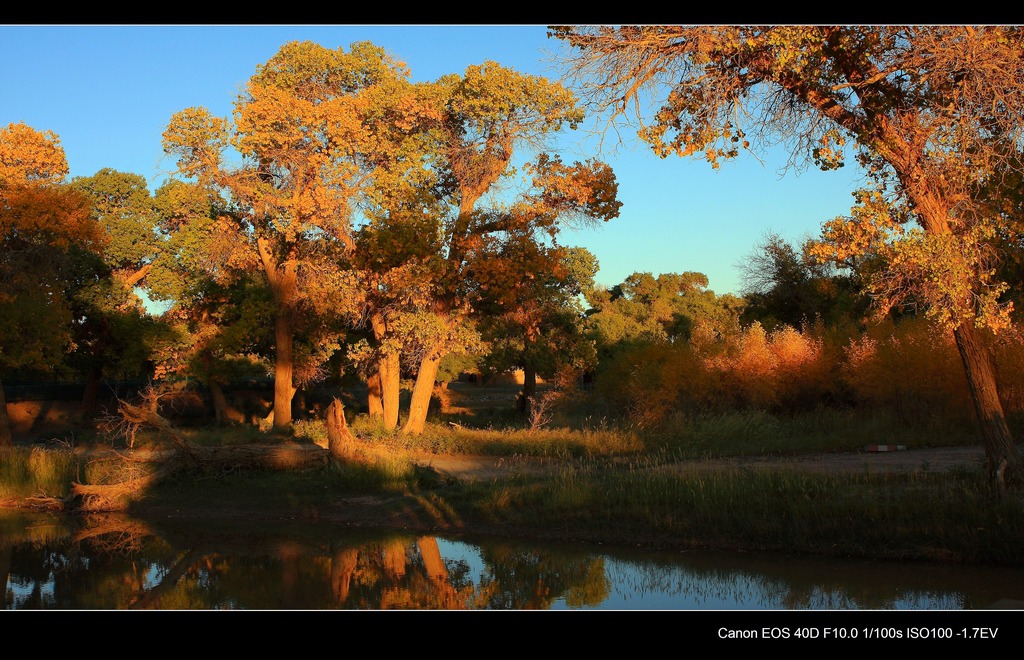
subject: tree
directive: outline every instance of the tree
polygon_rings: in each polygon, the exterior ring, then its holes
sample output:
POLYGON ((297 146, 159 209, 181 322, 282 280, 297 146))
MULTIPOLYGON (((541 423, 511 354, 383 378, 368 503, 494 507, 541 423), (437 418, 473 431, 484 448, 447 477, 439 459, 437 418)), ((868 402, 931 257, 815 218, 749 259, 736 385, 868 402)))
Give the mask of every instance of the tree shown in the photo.
MULTIPOLYGON (((58 137, 50 131, 37 131, 20 122, 0 129, 0 322, 0 368, 50 368, 60 361, 70 345, 73 316, 70 299, 68 270, 76 252, 97 249, 100 239, 90 218, 88 198, 62 184, 69 169, 58 137)), ((2 386, 0 382, 0 445, 12 443, 2 386)))
MULTIPOLYGON (((616 186, 612 170, 600 162, 565 164, 558 157, 542 151, 545 139, 566 126, 575 128, 583 116, 574 96, 563 87, 542 77, 524 75, 490 61, 418 88, 426 110, 416 144, 429 176, 412 181, 410 187, 381 201, 373 226, 363 236, 377 247, 359 258, 372 264, 376 276, 368 315, 383 332, 375 334, 383 356, 393 356, 399 345, 407 358, 416 355, 416 378, 404 433, 421 434, 439 366, 445 355, 475 350, 479 337, 470 331, 473 306, 485 288, 499 284, 480 276, 514 283, 520 270, 498 273, 486 265, 509 236, 518 235, 520 240, 554 241, 561 226, 568 222, 605 220, 617 216, 616 186), (518 197, 506 190, 505 200, 484 204, 480 200, 518 172, 516 165, 524 161, 520 168, 526 175, 518 197), (529 149, 539 152, 531 162, 522 154, 529 149)), ((396 376, 386 377, 381 363, 385 421, 398 419, 385 405, 396 376)))
POLYGON ((867 315, 870 301, 858 277, 866 273, 850 269, 838 270, 832 262, 814 257, 815 242, 809 240, 799 247, 794 246, 775 233, 769 231, 742 262, 743 296, 747 303, 742 319, 744 325, 757 321, 769 331, 781 325, 799 328, 820 320, 828 328, 859 326, 867 315))
POLYGON ((88 177, 76 177, 69 185, 91 200, 93 219, 103 240, 102 254, 78 264, 79 285, 74 296, 75 315, 78 320, 75 327, 76 350, 71 357, 75 368, 86 374, 86 386, 82 402, 83 419, 95 417, 103 377, 118 369, 138 375, 150 358, 147 337, 159 324, 146 312, 140 291, 166 243, 166 235, 161 228, 155 202, 143 176, 105 168, 88 177))
MULTIPOLYGON (((219 227, 237 246, 226 254, 224 267, 237 270, 255 269, 261 271, 273 296, 275 311, 275 389, 273 423, 278 428, 290 425, 294 380, 296 327, 314 311, 304 292, 311 280, 331 277, 343 255, 354 247, 351 224, 357 197, 372 181, 374 172, 395 155, 393 135, 405 133, 420 111, 407 83, 405 67, 371 43, 355 43, 349 51, 328 49, 309 42, 292 42, 282 47, 268 62, 260 66, 236 102, 234 122, 212 116, 203 108, 191 108, 174 115, 164 135, 165 150, 178 158, 178 172, 220 193, 219 227), (231 166, 225 159, 230 147, 241 156, 241 162, 231 166)), ((348 303, 339 295, 338 305, 348 303)))
POLYGON ((265 356, 272 352, 273 335, 266 330, 273 325, 273 307, 271 297, 258 272, 241 274, 223 266, 232 247, 218 227, 215 201, 207 190, 198 185, 172 180, 159 187, 152 201, 161 233, 166 237, 166 243, 153 263, 154 267, 146 276, 147 292, 152 299, 170 305, 161 316, 171 329, 154 348, 155 380, 164 381, 176 378, 191 378, 206 384, 211 394, 216 424, 229 422, 229 411, 223 388, 233 377, 256 376, 265 372, 265 356))
MULTIPOLYGON (((613 172, 607 165, 594 161, 564 165, 558 157, 543 153, 523 168, 530 175, 526 187, 513 204, 472 210, 466 223, 461 202, 458 218, 445 230, 446 246, 445 258, 437 262, 437 278, 431 292, 433 299, 431 312, 441 320, 432 347, 425 347, 410 407, 410 418, 402 432, 413 434, 422 433, 430 392, 433 388, 437 366, 447 352, 473 350, 462 330, 481 304, 495 304, 511 310, 523 300, 523 290, 558 274, 563 267, 559 262, 562 254, 557 244, 558 233, 565 224, 606 221, 618 215, 617 186, 613 172)), ((527 342, 538 331, 539 309, 531 302, 521 309, 520 324, 527 342)))
POLYGON ((367 377, 369 411, 371 416, 380 418, 386 430, 398 428, 403 352, 406 359, 420 348, 410 334, 417 334, 415 320, 427 318, 417 312, 428 309, 432 300, 431 287, 443 262, 442 232, 438 230, 438 219, 444 217, 447 201, 438 177, 441 173, 433 168, 421 168, 418 162, 427 155, 421 133, 410 136, 416 167, 394 170, 377 185, 366 212, 367 221, 356 234, 356 248, 348 264, 358 280, 356 288, 361 294, 355 325, 367 327, 367 339, 352 346, 349 351, 350 360, 361 366, 367 377))
POLYGON ((522 369, 524 377, 520 409, 529 416, 536 395, 537 377, 571 382, 596 365, 595 341, 585 333, 584 311, 579 299, 584 291, 593 287, 593 278, 597 271, 597 259, 584 248, 566 248, 545 246, 526 236, 511 234, 500 241, 485 263, 474 268, 486 268, 498 276, 484 279, 493 283, 473 306, 484 337, 491 347, 485 362, 491 370, 499 372, 514 368, 522 369))
POLYGON ((983 329, 1000 330, 1009 320, 1009 308, 1001 297, 1007 286, 994 277, 992 243, 1005 219, 992 213, 992 196, 999 200, 1006 180, 1020 169, 1024 103, 1021 72, 1024 68, 1024 32, 1013 26, 643 26, 619 27, 554 27, 551 33, 572 48, 565 62, 594 102, 620 116, 635 109, 643 124, 638 134, 660 155, 701 155, 714 167, 752 144, 782 143, 790 149, 792 167, 815 165, 825 170, 843 167, 848 139, 888 212, 855 215, 831 228, 855 240, 834 240, 833 256, 843 259, 849 249, 867 247, 863 238, 910 224, 917 226, 890 243, 895 250, 881 278, 897 285, 877 287, 883 309, 912 292, 954 333, 976 411, 990 475, 999 483, 1020 469, 1020 457, 1007 426, 997 393, 993 359, 983 339, 983 329), (645 93, 660 89, 669 91, 649 122, 643 117, 645 93))
POLYGON ((631 275, 624 281, 607 290, 593 289, 587 299, 591 307, 587 321, 597 340, 599 351, 604 358, 620 348, 631 344, 684 342, 690 340, 696 328, 702 327, 705 334, 721 337, 730 334, 738 328, 738 317, 744 302, 731 294, 717 295, 707 288, 708 282, 707 276, 700 272, 666 273, 655 276, 650 273, 638 272, 631 275))

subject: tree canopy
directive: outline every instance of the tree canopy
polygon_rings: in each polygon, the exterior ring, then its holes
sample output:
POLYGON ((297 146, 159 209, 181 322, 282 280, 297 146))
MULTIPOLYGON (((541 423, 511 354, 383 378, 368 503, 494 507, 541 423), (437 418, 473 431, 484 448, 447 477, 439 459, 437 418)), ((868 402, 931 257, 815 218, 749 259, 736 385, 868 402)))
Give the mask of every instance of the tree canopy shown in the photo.
POLYGON ((997 396, 994 365, 979 328, 1005 328, 1010 308, 1002 296, 1007 286, 995 277, 993 240, 1008 219, 992 209, 1004 198, 1022 163, 1024 31, 1013 26, 577 26, 552 28, 551 33, 571 47, 563 63, 591 101, 615 115, 631 114, 640 121, 639 135, 660 155, 700 155, 713 166, 746 150, 779 143, 789 149, 793 167, 842 168, 850 148, 873 184, 869 194, 883 203, 829 224, 823 253, 841 258, 885 241, 889 248, 884 268, 873 277, 877 298, 884 308, 912 293, 954 332, 976 408, 992 475, 1002 481, 1005 469, 1018 470, 1020 461, 997 396), (648 117, 646 102, 651 99, 658 108, 648 117))
POLYGON ((256 268, 263 273, 275 303, 275 384, 274 425, 281 428, 291 423, 291 400, 294 394, 295 336, 300 319, 310 320, 314 312, 306 296, 308 280, 336 271, 340 257, 354 246, 352 224, 358 196, 373 180, 373 176, 400 155, 394 135, 402 136, 421 110, 407 82, 405 67, 376 46, 365 42, 353 44, 349 50, 329 49, 310 42, 290 42, 266 63, 259 66, 235 104, 235 121, 215 117, 203 108, 190 108, 175 114, 164 134, 165 151, 176 156, 179 173, 218 193, 218 230, 231 234, 235 248, 225 250, 223 268, 239 272, 256 268), (242 157, 239 163, 227 162, 231 148, 242 157))
MULTIPOLYGON (((0 368, 50 368, 59 363, 72 344, 73 313, 70 288, 76 253, 99 250, 101 239, 91 220, 88 199, 62 183, 69 169, 57 135, 47 131, 37 131, 22 123, 12 123, 0 130, 0 368)), ((5 400, 0 388, 0 444, 9 444, 11 440, 5 400)))

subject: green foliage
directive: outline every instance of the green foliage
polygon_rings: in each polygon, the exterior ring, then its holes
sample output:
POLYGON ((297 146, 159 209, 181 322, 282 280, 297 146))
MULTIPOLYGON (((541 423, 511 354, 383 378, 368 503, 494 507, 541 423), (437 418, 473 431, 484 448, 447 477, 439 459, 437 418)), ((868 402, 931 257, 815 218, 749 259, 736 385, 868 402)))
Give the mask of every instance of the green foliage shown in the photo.
POLYGON ((450 382, 456 380, 463 373, 470 373, 479 371, 482 357, 478 354, 456 354, 452 353, 447 355, 441 360, 436 378, 437 382, 450 382))
MULTIPOLYGON (((593 341, 587 334, 579 298, 583 291, 593 289, 593 278, 597 268, 596 258, 583 248, 561 249, 547 249, 533 242, 524 245, 509 241, 487 256, 488 265, 506 275, 522 265, 529 264, 518 281, 513 278, 502 288, 501 284, 488 287, 475 304, 483 334, 491 349, 482 364, 490 373, 501 373, 516 369, 530 369, 546 380, 592 370, 596 365, 596 353, 593 341)), ((480 276, 480 268, 475 267, 474 272, 480 276)))
POLYGON ((105 167, 90 177, 76 177, 70 184, 72 188, 80 191, 92 201, 93 215, 105 237, 103 253, 105 261, 113 270, 126 270, 133 273, 152 262, 163 241, 157 229, 156 216, 145 179, 140 175, 120 172, 105 167))
POLYGON ((687 272, 682 274, 668 273, 654 276, 649 273, 634 273, 623 282, 606 291, 590 290, 588 301, 592 308, 587 320, 597 340, 599 355, 606 356, 614 352, 617 348, 639 343, 688 341, 695 335, 721 337, 734 333, 738 328, 738 317, 744 301, 728 294, 719 296, 707 288, 707 278, 703 273, 687 272))
MULTIPOLYGON (((75 299, 92 274, 81 280, 81 264, 97 262, 95 253, 103 242, 89 216, 89 201, 83 195, 61 183, 67 171, 67 164, 57 136, 49 132, 40 133, 22 124, 12 124, 0 131, 0 320, 0 368, 54 369, 61 361, 64 354, 74 346, 75 321, 80 320, 75 299)), ((7 428, 0 428, 0 438, 7 436, 7 428)))
POLYGON ((747 303, 740 320, 745 325, 757 322, 770 331, 782 325, 799 327, 819 321, 829 327, 856 327, 861 325, 867 316, 870 299, 861 289, 859 276, 854 272, 837 270, 832 263, 814 258, 813 243, 807 242, 799 250, 775 233, 768 233, 743 262, 744 298, 747 303))

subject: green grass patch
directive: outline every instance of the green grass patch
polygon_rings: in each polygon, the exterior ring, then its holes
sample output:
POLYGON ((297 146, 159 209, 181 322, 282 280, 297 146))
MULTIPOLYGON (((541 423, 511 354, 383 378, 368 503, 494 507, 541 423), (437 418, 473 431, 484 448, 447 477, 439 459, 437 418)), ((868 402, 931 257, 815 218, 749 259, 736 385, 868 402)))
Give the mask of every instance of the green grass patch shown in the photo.
POLYGON ((976 443, 977 430, 973 425, 939 423, 902 426, 885 413, 842 409, 822 408, 789 416, 776 415, 756 410, 693 414, 678 414, 662 426, 649 432, 646 437, 650 448, 666 448, 690 458, 735 456, 784 455, 857 451, 871 444, 898 444, 911 449, 945 446, 959 446, 976 443))
MULTIPOLYGON (((1009 500, 999 500, 979 470, 841 474, 816 474, 790 468, 678 466, 678 459, 861 450, 867 444, 901 444, 911 448, 974 444, 973 427, 901 427, 882 413, 869 415, 848 410, 823 409, 785 417, 754 411, 677 415, 657 431, 616 426, 590 417, 576 419, 576 426, 539 429, 477 428, 434 421, 420 437, 405 436, 361 415, 349 424, 360 444, 358 461, 299 471, 191 471, 180 473, 145 494, 142 502, 211 514, 222 508, 305 518, 368 494, 417 519, 483 526, 512 535, 531 535, 670 548, 702 547, 769 550, 895 559, 933 560, 1012 565, 1024 565, 1019 549, 1024 543, 1024 502, 1019 491, 1009 500), (522 472, 492 481, 451 481, 415 463, 411 455, 425 453, 573 459, 570 466, 546 478, 522 472)), ((114 456, 85 459, 68 448, 0 448, 0 497, 65 497, 72 480, 96 484, 121 482, 139 467, 114 456)), ((213 446, 291 442, 327 444, 323 421, 299 421, 286 433, 243 427, 192 429, 184 431, 194 443, 213 446)), ((139 434, 136 449, 165 446, 157 436, 139 434)))
POLYGON ((15 447, 1 447, 0 452, 0 497, 11 498, 42 497, 63 497, 69 492, 71 481, 81 478, 78 461, 71 450, 45 450, 41 448, 15 447))

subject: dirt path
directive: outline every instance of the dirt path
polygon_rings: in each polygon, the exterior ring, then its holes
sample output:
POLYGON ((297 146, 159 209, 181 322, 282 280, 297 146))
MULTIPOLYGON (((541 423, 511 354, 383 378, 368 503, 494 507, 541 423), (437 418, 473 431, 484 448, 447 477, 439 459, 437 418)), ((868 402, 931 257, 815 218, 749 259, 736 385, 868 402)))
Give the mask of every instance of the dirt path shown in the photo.
MULTIPOLYGON (((723 467, 743 467, 758 469, 789 467, 820 473, 848 473, 944 471, 956 468, 980 469, 984 462, 984 450, 979 446, 866 452, 814 454, 786 457, 744 457, 682 461, 659 468, 669 470, 723 467)), ((522 474, 529 475, 556 474, 568 464, 558 459, 531 458, 525 457, 455 456, 425 455, 416 456, 417 464, 433 469, 443 476, 463 480, 489 480, 522 474)))

